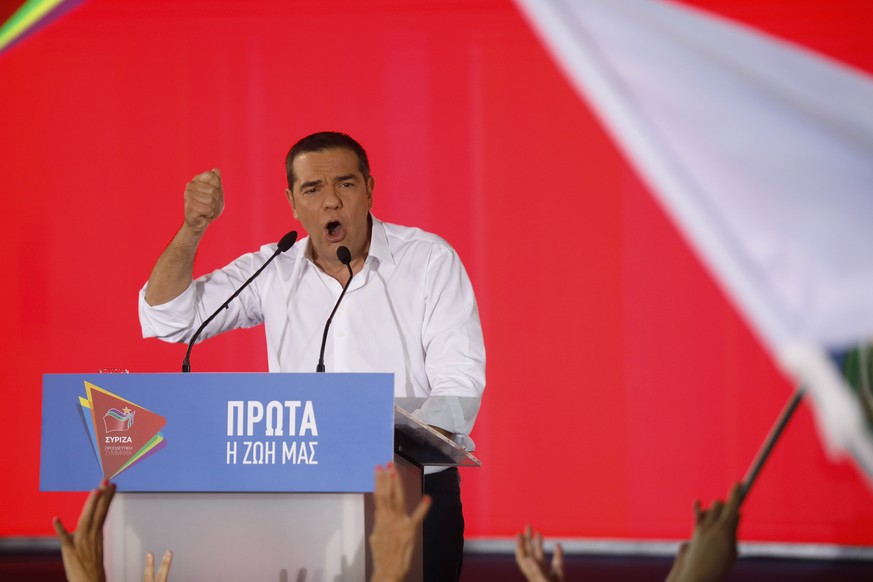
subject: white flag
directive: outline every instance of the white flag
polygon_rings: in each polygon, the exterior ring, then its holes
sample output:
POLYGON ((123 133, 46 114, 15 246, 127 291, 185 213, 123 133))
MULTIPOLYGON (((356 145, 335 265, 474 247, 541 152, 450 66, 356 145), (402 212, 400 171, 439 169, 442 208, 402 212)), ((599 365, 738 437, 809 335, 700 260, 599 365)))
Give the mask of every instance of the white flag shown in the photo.
POLYGON ((631 163, 785 370, 809 389, 831 453, 849 449, 873 484, 873 442, 855 393, 849 389, 826 354, 873 338, 873 79, 866 74, 792 44, 700 10, 654 0, 516 0, 577 90, 584 96, 631 163))

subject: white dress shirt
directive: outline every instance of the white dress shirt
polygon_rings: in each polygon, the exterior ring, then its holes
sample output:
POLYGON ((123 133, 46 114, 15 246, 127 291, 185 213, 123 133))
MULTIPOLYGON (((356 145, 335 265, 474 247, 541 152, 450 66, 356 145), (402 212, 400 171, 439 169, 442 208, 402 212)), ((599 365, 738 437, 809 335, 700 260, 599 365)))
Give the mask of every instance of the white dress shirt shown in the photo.
MULTIPOLYGON (((471 283, 457 253, 442 238, 418 229, 383 223, 372 217, 372 232, 368 256, 361 271, 355 275, 331 324, 325 350, 326 372, 394 372, 396 399, 416 398, 420 407, 413 413, 425 422, 464 437, 463 446, 472 451, 474 444, 468 437, 475 421, 485 383, 485 353, 477 306, 471 283)), ((309 257, 307 237, 279 257, 210 323, 198 339, 205 339, 230 329, 265 324, 270 372, 315 372, 325 323, 341 292, 342 284, 319 269, 309 257)), ((150 306, 145 301, 145 286, 139 293, 139 313, 143 337, 156 337, 169 342, 188 342, 199 325, 275 252, 275 243, 243 256, 221 269, 194 280, 189 288, 178 297, 162 305, 150 306)))

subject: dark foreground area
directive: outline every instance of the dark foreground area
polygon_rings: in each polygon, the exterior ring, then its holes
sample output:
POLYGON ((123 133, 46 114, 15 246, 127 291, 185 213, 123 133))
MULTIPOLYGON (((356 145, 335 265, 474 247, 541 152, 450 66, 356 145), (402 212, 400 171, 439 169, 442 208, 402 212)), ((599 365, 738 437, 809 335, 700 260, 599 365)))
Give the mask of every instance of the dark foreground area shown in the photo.
MULTIPOLYGON (((816 560, 741 558, 737 563, 728 580, 750 582, 808 581, 873 582, 873 562, 848 560, 816 560)), ((566 557, 566 582, 611 582, 658 581, 664 579, 672 563, 672 559, 657 557, 623 556, 571 556, 566 557)), ((0 581, 61 582, 65 580, 60 554, 56 551, 2 551, 0 555, 0 581)), ((516 568, 513 556, 505 554, 476 554, 466 554, 462 582, 475 582, 524 581, 516 568)))

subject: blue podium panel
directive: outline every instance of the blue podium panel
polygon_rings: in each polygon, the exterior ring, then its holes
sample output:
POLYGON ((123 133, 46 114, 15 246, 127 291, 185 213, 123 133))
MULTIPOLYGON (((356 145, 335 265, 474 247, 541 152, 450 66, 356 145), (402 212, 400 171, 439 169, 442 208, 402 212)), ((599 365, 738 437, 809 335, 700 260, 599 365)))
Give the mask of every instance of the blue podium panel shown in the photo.
POLYGON ((86 491, 96 486, 103 477, 114 481, 120 491, 161 492, 372 492, 375 466, 393 460, 393 374, 314 374, 247 373, 229 374, 194 373, 190 374, 45 374, 43 380, 43 404, 40 470, 41 491, 86 491))

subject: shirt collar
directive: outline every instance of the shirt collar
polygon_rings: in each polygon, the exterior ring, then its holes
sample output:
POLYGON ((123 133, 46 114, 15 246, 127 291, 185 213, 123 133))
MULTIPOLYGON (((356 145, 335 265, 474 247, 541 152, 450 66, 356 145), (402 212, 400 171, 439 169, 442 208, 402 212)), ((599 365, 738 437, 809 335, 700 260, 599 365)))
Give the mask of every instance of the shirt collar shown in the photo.
POLYGON ((376 219, 371 213, 372 225, 370 245, 368 253, 368 258, 371 256, 377 259, 382 263, 394 264, 395 262, 389 246, 387 236, 384 225, 381 220, 376 219))

